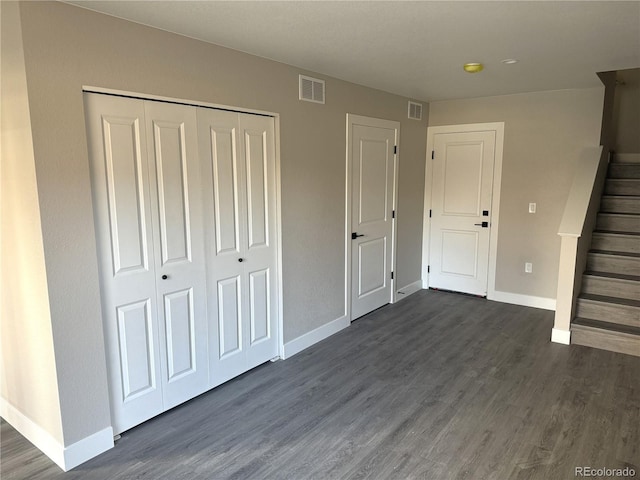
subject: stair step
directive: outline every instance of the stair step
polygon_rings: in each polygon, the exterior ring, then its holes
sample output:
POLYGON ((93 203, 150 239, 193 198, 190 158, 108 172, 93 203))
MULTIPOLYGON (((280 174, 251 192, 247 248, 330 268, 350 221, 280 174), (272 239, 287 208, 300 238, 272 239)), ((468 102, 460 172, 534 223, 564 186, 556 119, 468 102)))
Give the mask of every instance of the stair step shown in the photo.
POLYGON ((608 169, 608 178, 621 179, 640 179, 640 163, 610 163, 608 169))
POLYGON ((576 310, 576 317, 629 326, 640 329, 640 301, 636 300, 615 298, 615 297, 586 294, 581 294, 577 301, 576 310))
POLYGON ((586 270, 594 272, 604 272, 622 275, 640 276, 640 254, 635 253, 592 250, 588 253, 586 270))
POLYGON ((599 213, 597 217, 597 229, 599 230, 619 232, 630 233, 640 233, 640 215, 611 213, 599 213))
POLYGON ((580 318, 575 318, 571 326, 571 343, 575 344, 629 355, 640 356, 640 329, 629 327, 622 327, 605 322, 601 322, 580 318))
POLYGON ((640 196, 640 179, 630 178, 619 179, 617 178, 609 178, 605 181, 604 194, 609 195, 631 195, 640 196))
POLYGON ((602 197, 601 202, 600 211, 604 213, 638 214, 640 214, 640 196, 616 196, 606 195, 602 197))
POLYGON ((613 157, 613 163, 640 163, 640 153, 616 153, 613 157))
POLYGON ((592 234, 592 248, 595 250, 599 250, 617 252, 627 252, 640 254, 640 235, 610 232, 597 231, 592 234))
POLYGON ((640 299, 640 276, 624 275, 619 275, 602 272, 588 272, 583 275, 582 289, 582 293, 601 296, 608 296, 633 300, 640 299))

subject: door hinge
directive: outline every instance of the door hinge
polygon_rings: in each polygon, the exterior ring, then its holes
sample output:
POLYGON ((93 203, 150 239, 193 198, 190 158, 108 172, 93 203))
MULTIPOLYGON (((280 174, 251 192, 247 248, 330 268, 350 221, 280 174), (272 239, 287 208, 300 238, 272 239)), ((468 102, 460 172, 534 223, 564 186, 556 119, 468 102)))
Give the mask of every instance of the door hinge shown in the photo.
POLYGON ((431 159, 433 160, 435 156, 435 152, 433 149, 432 152, 431 159))
POLYGON ((395 145, 394 148, 394 154, 397 154, 397 145, 395 145))
POLYGON ((430 266, 428 265, 427 269, 427 273, 430 273, 430 266))
POLYGON ((395 218, 396 212, 395 214, 395 210, 392 210, 392 218, 395 218))
POLYGON ((394 279, 394 273, 392 270, 391 275, 391 279, 394 279))
POLYGON ((429 213, 429 218, 433 217, 432 216, 432 211, 430 208, 429 213))

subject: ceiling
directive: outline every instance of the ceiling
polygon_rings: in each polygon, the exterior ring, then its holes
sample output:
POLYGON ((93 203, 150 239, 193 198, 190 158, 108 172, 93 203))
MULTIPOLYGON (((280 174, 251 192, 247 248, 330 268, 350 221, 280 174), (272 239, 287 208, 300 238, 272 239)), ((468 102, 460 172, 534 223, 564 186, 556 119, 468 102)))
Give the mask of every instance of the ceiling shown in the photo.
POLYGON ((640 1, 258 1, 81 1, 68 2, 87 8, 292 65, 326 75, 424 101, 509 94, 536 91, 599 86, 596 72, 640 67, 640 1), (483 62, 485 70, 475 74, 465 73, 461 67, 466 62, 483 62), (507 58, 519 59, 518 63, 511 65, 500 63, 507 58))

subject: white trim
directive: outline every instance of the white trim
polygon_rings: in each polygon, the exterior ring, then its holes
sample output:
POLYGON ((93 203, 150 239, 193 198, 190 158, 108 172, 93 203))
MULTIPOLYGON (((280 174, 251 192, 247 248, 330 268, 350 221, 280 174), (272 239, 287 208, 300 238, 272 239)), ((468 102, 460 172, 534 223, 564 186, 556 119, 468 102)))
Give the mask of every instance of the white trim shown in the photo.
POLYGON ((199 101, 191 99, 186 99, 162 96, 145 93, 136 92, 114 89, 92 86, 82 85, 82 92, 115 95, 136 98, 147 100, 160 101, 202 107, 227 110, 235 112, 262 115, 276 117, 278 113, 272 112, 245 108, 199 101))
POLYGON ((504 141, 505 122, 452 125, 427 127, 427 141, 425 179, 424 208, 422 263, 422 272, 423 288, 429 288, 429 274, 427 270, 430 258, 429 244, 430 240, 430 229, 431 223, 428 213, 431 208, 432 162, 431 153, 434 148, 434 135, 444 133, 460 133, 490 131, 495 131, 495 145, 491 211, 491 224, 489 244, 489 256, 487 286, 487 297, 491 298, 502 292, 495 292, 497 249, 499 225, 499 213, 504 141))
POLYGON ((543 309, 552 311, 556 309, 556 300, 552 298, 540 297, 534 296, 494 290, 487 298, 490 300, 519 305, 543 309))
POLYGON ((282 358, 286 359, 317 343, 342 330, 345 328, 349 327, 351 322, 347 316, 342 316, 334 320, 294 339, 284 344, 282 358))
POLYGON ((564 330, 552 328, 551 338, 551 342, 558 343, 566 345, 570 345, 571 331, 569 330, 564 330))
MULTIPOLYGON (((352 200, 351 156, 352 148, 352 140, 351 131, 354 124, 395 130, 395 144, 398 148, 394 156, 393 203, 392 209, 396 211, 396 218, 392 218, 392 240, 391 271, 395 272, 397 243, 397 231, 396 224, 397 220, 398 178, 398 167, 400 152, 400 122, 346 113, 346 136, 345 189, 345 302, 344 309, 345 315, 351 322, 351 281, 352 277, 351 266, 351 241, 350 234, 352 226, 351 222, 352 200)), ((395 303, 397 299, 395 287, 396 283, 395 278, 390 281, 390 303, 395 303)))
POLYGON ((423 289, 423 283, 421 279, 417 281, 412 283, 404 287, 397 290, 396 293, 396 302, 406 298, 411 295, 423 289))
POLYGON ((67 447, 57 440, 48 432, 17 409, 4 398, 0 398, 0 415, 22 435, 55 463, 63 470, 67 471, 104 452, 114 447, 112 427, 108 427, 67 447))
POLYGON ((284 309, 283 294, 282 238, 281 187, 281 168, 280 145, 280 115, 275 113, 274 118, 275 130, 274 134, 275 138, 275 154, 276 184, 276 244, 276 253, 277 257, 276 262, 276 278, 278 290, 278 296, 277 300, 278 347, 279 356, 283 359, 285 354, 284 345, 284 328, 283 313, 284 309))
POLYGON ((65 466, 62 468, 66 471, 70 470, 96 456, 114 447, 113 435, 113 431, 112 427, 108 427, 87 437, 69 446, 64 449, 65 466))

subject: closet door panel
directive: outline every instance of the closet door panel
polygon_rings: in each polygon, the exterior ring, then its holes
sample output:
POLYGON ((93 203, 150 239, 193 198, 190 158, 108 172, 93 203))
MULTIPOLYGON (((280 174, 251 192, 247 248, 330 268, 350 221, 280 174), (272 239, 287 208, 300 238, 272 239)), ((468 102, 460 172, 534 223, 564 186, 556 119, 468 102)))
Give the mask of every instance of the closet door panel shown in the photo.
POLYGON ((157 299, 154 269, 155 261, 151 215, 151 199, 143 101, 93 94, 84 94, 96 234, 102 296, 102 310, 106 347, 111 413, 115 433, 120 433, 161 412, 163 407, 158 336, 157 299))
POLYGON ((145 101, 148 148, 150 159, 150 172, 154 226, 156 255, 155 271, 157 290, 162 302, 158 309, 158 314, 161 324, 160 334, 164 408, 168 409, 205 391, 208 387, 208 333, 206 295, 206 278, 199 153, 198 149, 196 111, 195 107, 157 102, 145 101))
POLYGON ((244 262, 244 278, 245 289, 250 293, 245 297, 246 327, 249 333, 244 339, 247 350, 247 367, 252 368, 273 358, 278 355, 277 330, 277 291, 275 287, 277 283, 276 272, 277 261, 276 222, 276 197, 275 130, 274 118, 245 114, 239 114, 239 126, 243 141, 246 170, 243 185, 247 206, 246 210, 247 234, 245 238, 246 262, 244 262))
POLYGON ((210 318, 209 343, 211 347, 210 358, 210 386, 216 386, 246 371, 246 351, 244 338, 248 329, 246 325, 244 299, 247 290, 243 279, 246 262, 244 244, 246 233, 246 211, 241 180, 244 176, 243 146, 239 139, 237 113, 201 108, 198 112, 198 131, 202 165, 203 190, 205 197, 205 221, 207 236, 207 259, 208 295, 210 318))

